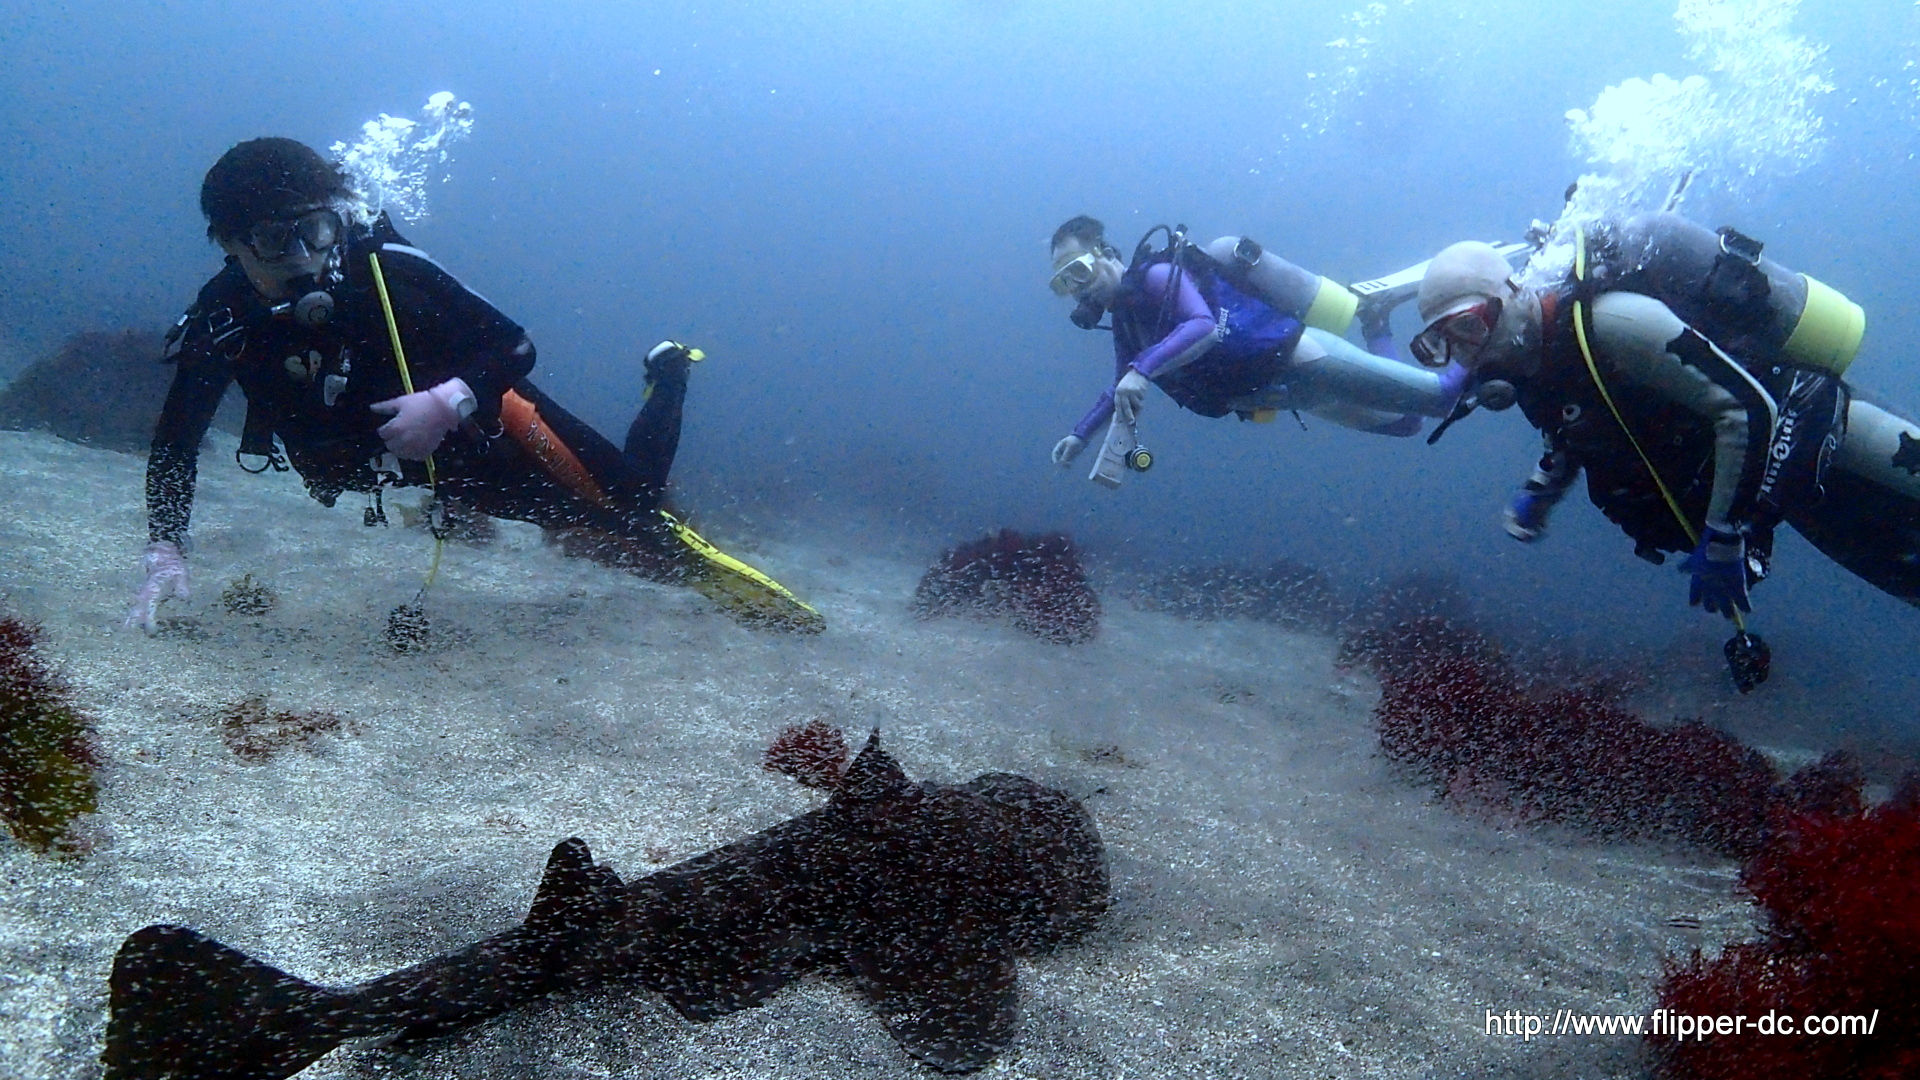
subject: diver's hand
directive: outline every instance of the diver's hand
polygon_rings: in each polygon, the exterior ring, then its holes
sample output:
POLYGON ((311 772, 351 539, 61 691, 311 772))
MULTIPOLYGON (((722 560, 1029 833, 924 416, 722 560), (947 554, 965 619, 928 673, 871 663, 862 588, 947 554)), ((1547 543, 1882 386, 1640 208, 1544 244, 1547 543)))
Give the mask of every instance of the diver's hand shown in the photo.
POLYGON ((1114 412, 1125 422, 1132 423, 1136 420, 1150 382, 1146 376, 1130 368, 1115 386, 1113 393, 1114 412))
POLYGON ((1370 344, 1382 338, 1391 338, 1391 317, 1395 304, 1385 302, 1377 295, 1361 299, 1357 309, 1356 319, 1360 327, 1363 340, 1370 344))
POLYGON ((1063 468, 1068 467, 1086 446, 1086 440, 1075 434, 1069 434, 1054 445, 1051 455, 1053 463, 1063 468))
POLYGON ((476 397, 464 381, 456 376, 431 388, 372 404, 371 411, 395 417, 377 430, 389 451, 406 460, 424 460, 436 449, 447 433, 455 429, 476 407, 476 397))
POLYGON ((124 622, 127 628, 139 627, 149 634, 155 631, 157 624, 157 611, 161 602, 171 596, 183 599, 189 598, 190 590, 186 562, 178 546, 170 541, 153 541, 146 547, 142 560, 146 578, 124 622))
POLYGON ((1748 597, 1744 537, 1739 533, 1707 527, 1698 546, 1681 567, 1691 575, 1689 605, 1704 607, 1707 611, 1733 618, 1736 609, 1746 612, 1752 611, 1748 597))
POLYGON ((1541 537, 1547 529, 1549 514, 1556 500, 1545 498, 1537 491, 1523 489, 1514 495, 1503 515, 1503 527, 1509 535, 1523 543, 1532 543, 1541 537))

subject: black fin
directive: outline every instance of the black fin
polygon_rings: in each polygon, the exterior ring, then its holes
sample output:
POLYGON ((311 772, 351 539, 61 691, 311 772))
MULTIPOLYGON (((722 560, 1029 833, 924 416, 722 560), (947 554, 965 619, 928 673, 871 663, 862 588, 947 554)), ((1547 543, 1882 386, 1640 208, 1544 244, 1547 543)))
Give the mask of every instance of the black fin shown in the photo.
POLYGON ((623 884, 615 871, 605 865, 595 865, 588 845, 578 838, 570 838, 555 846, 550 856, 525 923, 529 929, 548 934, 566 934, 606 927, 609 921, 618 918, 621 909, 623 884))
POLYGON ((153 925, 131 934, 118 951, 110 978, 110 1013, 102 1058, 106 1080, 278 1080, 298 1072, 353 1034, 344 1021, 351 995, 304 982, 194 931, 179 926, 153 925))
POLYGON ((836 796, 836 800, 869 801, 880 798, 911 783, 897 762, 881 747, 879 730, 875 728, 866 744, 848 768, 836 796))
POLYGON ((930 941, 879 946, 849 956, 849 962, 859 985, 897 1042, 914 1057, 944 1072, 971 1072, 987 1065, 1013 1042, 1018 1024, 1017 971, 1009 950, 963 936, 952 936, 930 941))

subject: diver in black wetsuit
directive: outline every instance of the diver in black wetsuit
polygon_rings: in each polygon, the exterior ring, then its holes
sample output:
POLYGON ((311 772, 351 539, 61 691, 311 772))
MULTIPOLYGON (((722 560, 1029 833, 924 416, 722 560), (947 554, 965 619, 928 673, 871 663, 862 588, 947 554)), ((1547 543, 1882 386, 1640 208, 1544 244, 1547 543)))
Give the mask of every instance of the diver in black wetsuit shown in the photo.
POLYGON ((228 258, 169 336, 169 355, 178 366, 157 426, 146 475, 150 539, 144 558, 146 579, 127 621, 152 631, 160 601, 187 592, 185 552, 200 444, 229 382, 238 382, 247 399, 247 420, 237 458, 250 471, 296 469, 315 498, 330 507, 344 491, 372 493, 371 522, 383 487, 433 483, 435 494, 487 514, 585 533, 617 545, 621 563, 657 579, 690 583, 726 602, 756 588, 776 590, 787 610, 814 614, 765 577, 721 555, 660 509, 680 433, 689 366, 701 352, 664 341, 646 356, 644 402, 621 450, 527 382, 536 352, 523 329, 401 237, 383 213, 369 222, 340 169, 297 141, 268 137, 235 145, 209 170, 200 196, 210 235, 228 258))

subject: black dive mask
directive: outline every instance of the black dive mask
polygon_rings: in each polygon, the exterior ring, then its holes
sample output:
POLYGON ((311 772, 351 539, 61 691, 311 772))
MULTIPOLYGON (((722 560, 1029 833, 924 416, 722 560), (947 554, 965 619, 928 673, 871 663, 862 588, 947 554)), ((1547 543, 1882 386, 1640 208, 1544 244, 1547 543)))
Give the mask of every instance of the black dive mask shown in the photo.
POLYGON ((1082 297, 1070 315, 1073 324, 1084 330, 1098 329, 1100 320, 1105 313, 1105 306, 1094 299, 1082 297))

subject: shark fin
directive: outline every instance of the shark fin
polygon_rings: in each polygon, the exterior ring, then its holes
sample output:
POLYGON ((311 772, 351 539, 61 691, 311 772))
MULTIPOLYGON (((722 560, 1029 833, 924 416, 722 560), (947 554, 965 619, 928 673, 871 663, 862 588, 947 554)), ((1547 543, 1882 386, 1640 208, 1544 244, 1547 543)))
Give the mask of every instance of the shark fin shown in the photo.
POLYGON ((190 929, 154 924, 132 934, 118 950, 110 978, 110 1014, 102 1058, 106 1080, 277 1080, 295 1074, 355 1033, 344 1020, 350 994, 304 982, 190 929))
POLYGON ((851 954, 848 959, 859 986, 898 1043, 914 1057, 943 1072, 969 1072, 984 1067, 1013 1042, 1018 1024, 1017 969, 1009 950, 959 934, 928 941, 889 944, 851 954))
POLYGON ((845 799, 862 802, 879 799, 911 783, 899 765, 881 746, 879 731, 875 728, 866 744, 849 766, 836 793, 836 800, 845 799))
POLYGON ((566 934, 605 927, 609 921, 619 917, 623 901, 623 884, 613 868, 594 864, 588 844, 577 838, 570 838, 555 846, 550 856, 525 923, 527 929, 544 934, 566 934))

